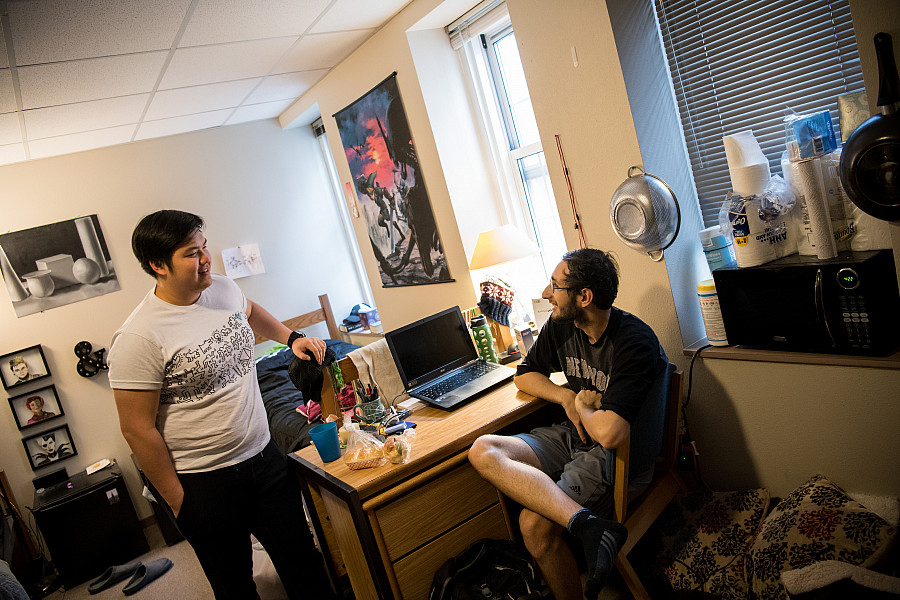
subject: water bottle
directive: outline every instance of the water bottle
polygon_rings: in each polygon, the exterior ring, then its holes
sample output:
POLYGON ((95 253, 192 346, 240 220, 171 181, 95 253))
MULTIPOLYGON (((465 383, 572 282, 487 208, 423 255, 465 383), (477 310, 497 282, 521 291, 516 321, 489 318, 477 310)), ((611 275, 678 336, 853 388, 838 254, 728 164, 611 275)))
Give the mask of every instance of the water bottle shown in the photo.
POLYGON ((484 315, 477 315, 471 318, 470 325, 479 356, 483 359, 491 362, 498 363, 499 361, 496 353, 492 336, 484 315))

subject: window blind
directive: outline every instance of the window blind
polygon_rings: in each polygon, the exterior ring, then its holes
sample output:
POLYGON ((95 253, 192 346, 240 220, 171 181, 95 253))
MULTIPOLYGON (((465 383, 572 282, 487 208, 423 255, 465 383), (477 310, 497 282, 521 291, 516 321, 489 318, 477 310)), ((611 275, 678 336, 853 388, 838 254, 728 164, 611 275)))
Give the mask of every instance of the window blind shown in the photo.
POLYGON ((783 119, 789 108, 799 113, 830 110, 835 130, 839 131, 837 96, 865 90, 848 0, 742 0, 724 3, 719 0, 654 0, 705 226, 718 223, 718 211, 731 185, 722 140, 723 136, 751 129, 768 159, 772 175, 781 173, 780 160, 785 147, 783 119))

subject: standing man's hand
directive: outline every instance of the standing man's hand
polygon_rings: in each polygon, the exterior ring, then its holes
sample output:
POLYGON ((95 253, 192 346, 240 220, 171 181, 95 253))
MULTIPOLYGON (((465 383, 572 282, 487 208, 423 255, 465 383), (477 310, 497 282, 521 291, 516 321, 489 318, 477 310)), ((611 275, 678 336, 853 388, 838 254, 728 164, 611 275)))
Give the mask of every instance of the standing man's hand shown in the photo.
POLYGON ((309 360, 313 357, 320 365, 324 360, 326 348, 326 344, 322 339, 313 337, 303 337, 295 340, 292 345, 291 349, 295 355, 303 360, 309 360))

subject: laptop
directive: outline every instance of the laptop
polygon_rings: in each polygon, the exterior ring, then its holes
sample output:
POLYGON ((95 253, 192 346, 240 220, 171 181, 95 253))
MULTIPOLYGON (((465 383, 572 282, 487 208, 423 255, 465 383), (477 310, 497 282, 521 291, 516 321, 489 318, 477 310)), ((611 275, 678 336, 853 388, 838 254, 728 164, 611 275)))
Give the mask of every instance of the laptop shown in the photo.
POLYGON ((455 306, 385 334, 385 339, 389 347, 405 389, 409 395, 439 408, 448 409, 459 405, 494 387, 510 380, 515 374, 515 369, 483 360, 479 357, 459 307, 455 306))

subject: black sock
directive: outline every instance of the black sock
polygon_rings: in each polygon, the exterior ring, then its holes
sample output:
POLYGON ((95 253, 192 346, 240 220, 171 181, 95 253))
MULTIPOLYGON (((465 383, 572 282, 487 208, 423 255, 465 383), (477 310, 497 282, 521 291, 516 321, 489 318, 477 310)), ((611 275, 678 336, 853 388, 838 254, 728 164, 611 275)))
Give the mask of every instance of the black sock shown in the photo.
POLYGON ((627 529, 621 524, 614 521, 597 517, 589 510, 585 508, 575 513, 568 523, 568 530, 582 543, 588 570, 588 577, 585 590, 586 597, 590 600, 594 600, 605 585, 608 577, 613 567, 620 548, 627 538, 627 529))

